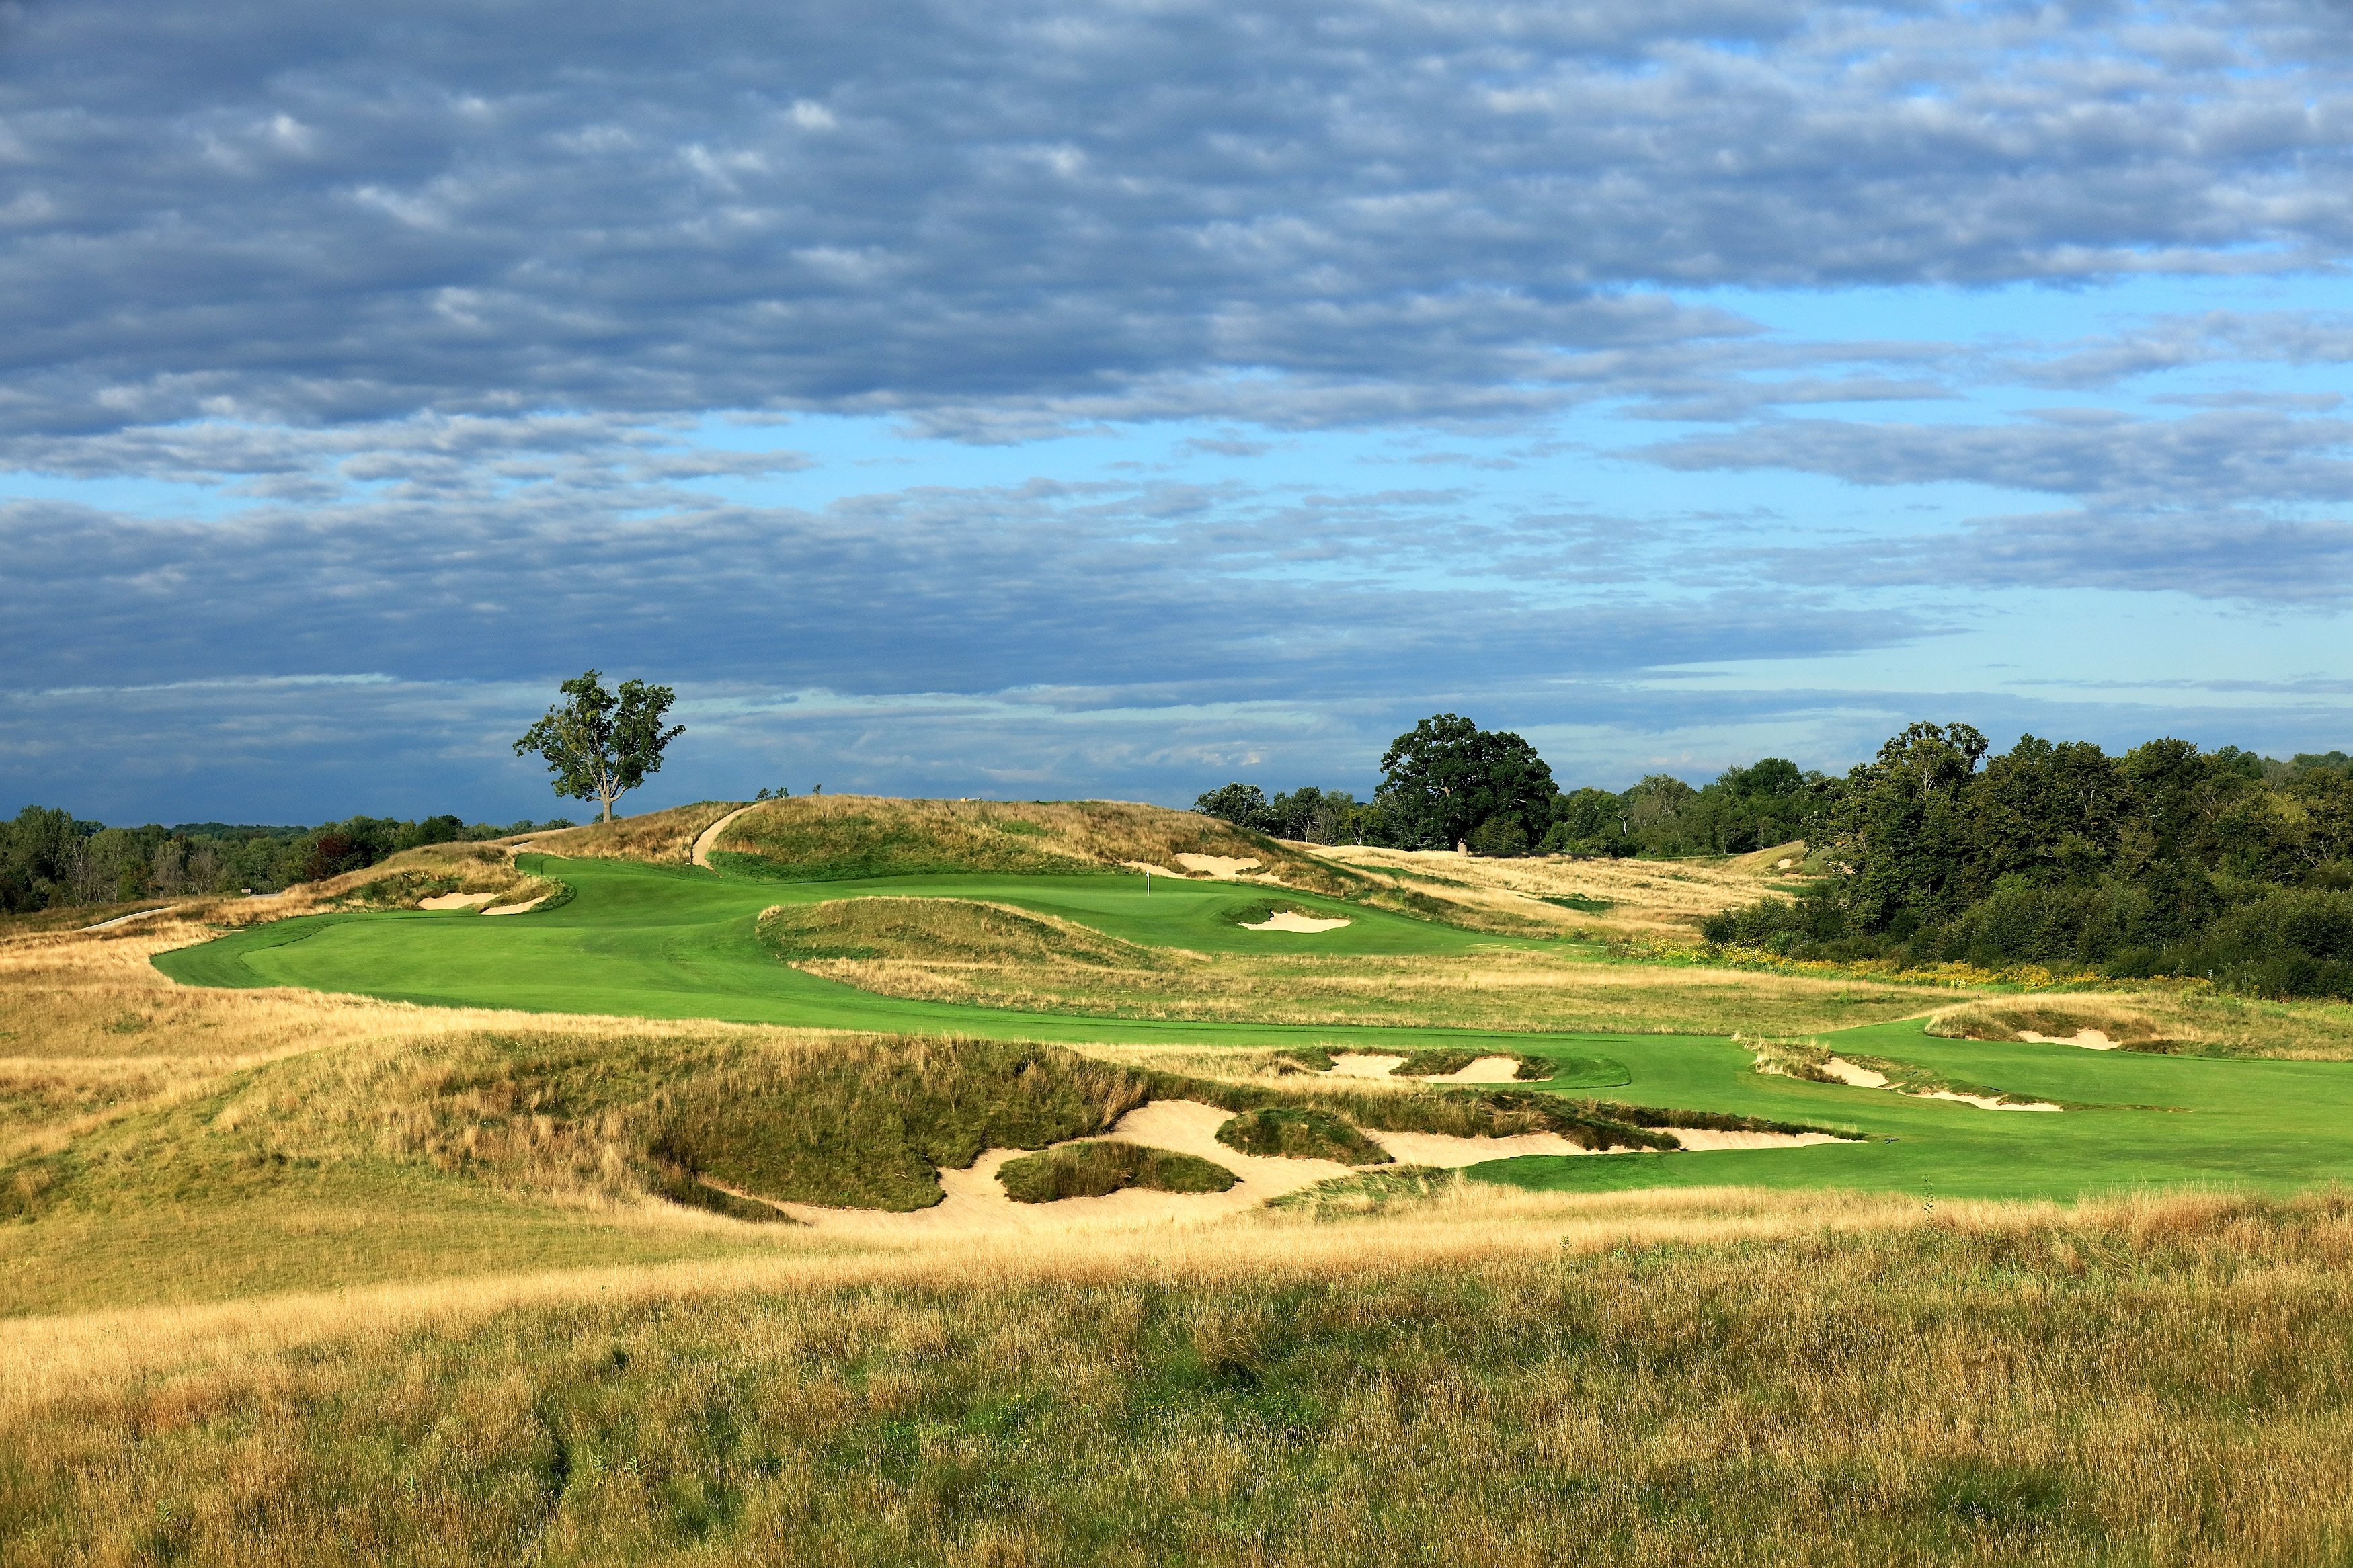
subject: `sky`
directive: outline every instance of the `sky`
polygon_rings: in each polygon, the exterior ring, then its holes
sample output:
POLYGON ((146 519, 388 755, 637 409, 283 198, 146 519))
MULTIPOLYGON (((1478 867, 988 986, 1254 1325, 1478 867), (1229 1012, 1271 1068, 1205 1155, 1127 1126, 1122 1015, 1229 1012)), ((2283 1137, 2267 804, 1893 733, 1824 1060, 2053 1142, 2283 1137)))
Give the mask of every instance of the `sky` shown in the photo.
POLYGON ((1371 791, 1389 738, 1440 710, 1527 736, 1567 786, 1714 773, 1767 754, 1841 771, 1915 719, 2126 747, 2163 734, 2284 756, 2352 743, 2353 23, 2337 0, 2175 4, 391 4, 8 2, 0 32, 0 811, 35 801, 104 822, 582 816, 511 742, 583 668, 673 686, 686 732, 628 809, 788 790, 1187 803, 1225 781, 1371 791))

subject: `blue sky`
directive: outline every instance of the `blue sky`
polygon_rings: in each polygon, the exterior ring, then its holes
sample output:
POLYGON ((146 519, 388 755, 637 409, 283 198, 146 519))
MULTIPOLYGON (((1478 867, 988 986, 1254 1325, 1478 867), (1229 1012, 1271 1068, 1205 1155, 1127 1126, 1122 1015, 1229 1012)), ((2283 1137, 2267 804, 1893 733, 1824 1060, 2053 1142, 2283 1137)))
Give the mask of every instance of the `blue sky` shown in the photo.
POLYGON ((315 821, 353 812, 507 819, 564 808, 507 743, 585 666, 671 683, 689 731, 639 805, 790 789, 1187 801, 1226 779, 1370 790, 1386 740, 1438 710, 1527 733, 1567 784, 1713 773, 1766 753, 1842 768, 1914 718, 2126 746, 2162 733, 2282 754, 2348 745, 2353 351, 2353 48, 2330 5, 704 5, 688 19, 604 4, 321 7, 254 0, 186 12, 94 2, 0 8, 0 794, 107 820, 315 821))

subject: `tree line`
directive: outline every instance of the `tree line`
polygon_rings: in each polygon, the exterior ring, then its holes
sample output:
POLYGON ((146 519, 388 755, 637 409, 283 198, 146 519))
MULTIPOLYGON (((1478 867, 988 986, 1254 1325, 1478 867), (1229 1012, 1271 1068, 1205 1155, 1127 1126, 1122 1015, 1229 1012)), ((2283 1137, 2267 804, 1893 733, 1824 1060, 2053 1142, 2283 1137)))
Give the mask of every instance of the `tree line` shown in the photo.
POLYGON ((406 820, 360 816, 315 826, 236 826, 218 823, 115 826, 77 818, 67 810, 28 805, 12 820, 0 820, 0 913, 23 913, 60 907, 91 906, 175 896, 269 891, 365 867, 403 849, 443 842, 475 841, 574 825, 567 819, 470 825, 452 814, 406 820))
POLYGON ((2341 752, 2300 754, 2284 763, 2228 746, 2208 752, 2181 739, 2158 739, 2112 757, 2094 743, 2022 737, 2008 752, 1989 756, 1987 738, 1968 724, 1917 723, 1888 741, 1874 759, 1822 785, 1821 856, 1835 872, 1792 898, 1767 898, 1709 921, 1709 940, 1766 946, 1793 957, 2072 966, 2122 978, 2189 975, 2257 994, 2353 996, 2353 762, 2341 752))
POLYGON ((1381 760, 1381 782, 1370 802, 1357 802, 1349 792, 1305 787, 1268 799, 1261 787, 1234 782, 1198 797, 1194 809, 1254 831, 1307 843, 1348 843, 1410 849, 1455 849, 1502 858, 1536 853, 1614 857, 1736 854, 1806 837, 1827 808, 1827 777, 1776 757, 1728 769, 1700 788, 1667 773, 1651 774, 1623 792, 1587 787, 1563 791, 1535 748, 1515 732, 1483 731, 1460 715, 1440 713, 1395 739, 1381 760))

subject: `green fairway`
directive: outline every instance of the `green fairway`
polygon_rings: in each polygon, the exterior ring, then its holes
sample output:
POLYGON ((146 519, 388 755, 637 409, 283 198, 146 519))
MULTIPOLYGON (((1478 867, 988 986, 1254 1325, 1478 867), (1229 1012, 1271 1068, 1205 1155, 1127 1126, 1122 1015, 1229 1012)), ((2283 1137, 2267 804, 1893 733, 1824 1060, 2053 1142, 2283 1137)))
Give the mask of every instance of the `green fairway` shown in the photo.
POLYGON ((1243 931, 1220 916, 1263 895, 1250 887, 1121 876, 931 876, 814 885, 735 879, 697 868, 526 858, 526 868, 563 877, 577 896, 548 913, 493 920, 470 913, 373 912, 308 917, 244 931, 156 959, 166 973, 191 985, 298 986, 427 1004, 1071 1042, 1347 1047, 1398 1052, 1428 1046, 1468 1046, 1578 1062, 1550 1087, 1651 1105, 1723 1111, 1866 1131, 1872 1142, 1730 1153, 1517 1158, 1474 1168, 1485 1179, 1556 1191, 1748 1182, 1769 1186, 1836 1186, 1975 1196, 2063 1196, 2138 1185, 2199 1183, 2280 1190, 2353 1177, 2353 1064, 2218 1060, 1932 1038, 1917 1021, 1870 1026, 1827 1037, 1849 1052, 1893 1058, 2002 1091, 2116 1108, 2052 1113, 2007 1111, 1753 1074, 1748 1050, 1725 1038, 1641 1035, 1577 1036, 1187 1022, 1005 1011, 883 997, 802 973, 777 961, 754 936, 757 913, 769 905, 874 894, 988 900, 1058 916, 1132 942, 1213 952, 1295 950, 1375 954, 1449 954, 1511 942, 1302 895, 1284 901, 1346 916, 1349 927, 1316 935, 1243 931))

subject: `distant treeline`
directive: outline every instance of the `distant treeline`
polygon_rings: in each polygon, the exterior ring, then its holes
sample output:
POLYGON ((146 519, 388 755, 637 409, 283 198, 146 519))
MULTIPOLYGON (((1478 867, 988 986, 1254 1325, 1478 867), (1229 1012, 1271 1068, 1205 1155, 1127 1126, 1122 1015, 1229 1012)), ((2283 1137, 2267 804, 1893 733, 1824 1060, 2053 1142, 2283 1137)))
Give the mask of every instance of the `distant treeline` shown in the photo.
POLYGON ((2280 760, 2163 738, 2112 757, 2094 743, 2022 737, 2009 752, 1989 758, 1987 738, 1967 724, 1915 724, 1841 777, 1804 771, 1779 758, 1728 770, 1703 789, 1659 773, 1623 792, 1556 788, 1549 768, 1522 738, 1440 714, 1392 744, 1373 801, 1308 787, 1272 798, 1240 783, 1200 796, 1196 810, 1292 839, 1513 856, 1532 851, 1607 856, 1733 854, 1804 837, 1808 869, 1829 872, 1793 896, 1772 896, 1705 922, 1708 941, 1763 947, 1796 959, 1890 961, 1910 966, 1960 960, 1992 969, 2032 963, 2121 977, 2191 976, 2261 994, 2353 996, 2353 760, 2339 751, 2280 760))
POLYGON ((194 894, 271 890, 366 867, 399 850, 434 843, 480 840, 573 825, 569 820, 468 825, 452 814, 413 821, 359 816, 314 827, 230 825, 209 823, 121 827, 79 819, 62 809, 26 806, 11 821, 0 821, 0 913, 22 913, 57 907, 97 905, 194 894))
POLYGON ((1268 799, 1259 786, 1235 783, 1199 796, 1194 809, 1250 829, 1299 842, 1358 844, 1412 849, 1452 849, 1461 845, 1481 855, 1514 856, 1534 852, 1625 858, 1744 853, 1810 836, 1827 806, 1830 779, 1778 757, 1728 769, 1702 788, 1666 773, 1650 775, 1628 790, 1558 789, 1548 765, 1518 734, 1483 731, 1459 716, 1440 714, 1398 739, 1382 761, 1383 781, 1370 802, 1357 802, 1349 792, 1306 787, 1268 799))
POLYGON ((2158 739, 2112 758, 2094 744, 2022 737, 2009 752, 1988 759, 1986 737, 1966 724, 1921 724, 1890 740, 1873 761, 1823 786, 1822 855, 1836 872, 1792 898, 1769 898, 1709 921, 1709 939, 1766 946, 1796 958, 1879 958, 1916 964, 1957 960, 1991 967, 2031 963, 2090 970, 2118 977, 2192 976, 2256 994, 2353 996, 2353 767, 2341 751, 2275 761, 2229 747, 2207 753, 2184 740, 2158 739))

